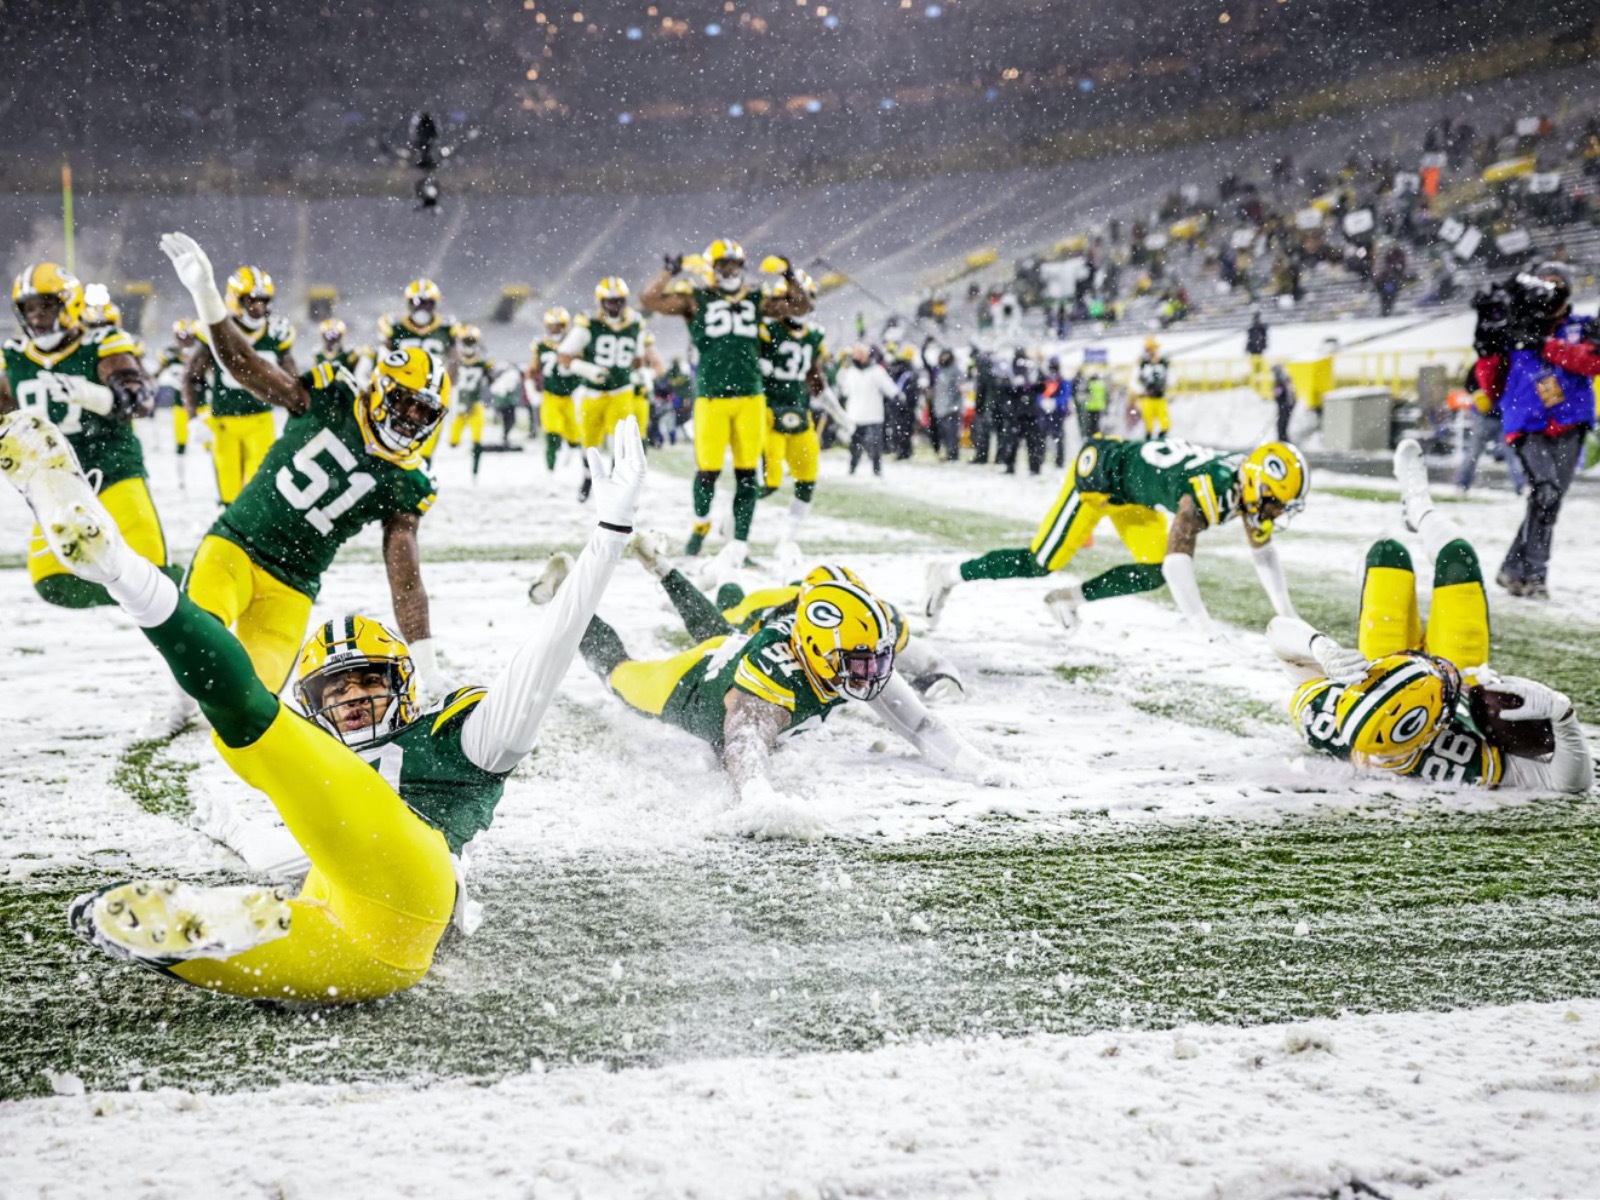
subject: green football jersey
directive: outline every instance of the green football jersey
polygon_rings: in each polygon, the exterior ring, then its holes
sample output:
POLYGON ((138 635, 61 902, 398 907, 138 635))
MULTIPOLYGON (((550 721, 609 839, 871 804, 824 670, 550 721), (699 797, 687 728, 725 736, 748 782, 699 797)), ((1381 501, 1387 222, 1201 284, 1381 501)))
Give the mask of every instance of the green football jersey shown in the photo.
POLYGON ((553 396, 571 396, 579 383, 579 378, 561 370, 559 366, 559 357, 557 345, 542 339, 537 345, 537 356, 539 360, 543 392, 553 396))
POLYGON ((468 758, 461 745, 462 728, 474 706, 487 694, 483 688, 463 688, 452 693, 437 707, 401 729, 357 751, 390 785, 413 812, 444 835, 452 853, 457 854, 477 834, 489 827, 509 774, 485 771, 468 758))
POLYGON ((98 369, 100 360, 117 354, 135 354, 136 344, 130 336, 112 327, 85 332, 74 344, 50 354, 41 352, 25 339, 6 340, 3 348, 5 373, 13 397, 20 408, 41 411, 65 434, 85 472, 100 472, 100 490, 117 482, 146 475, 141 445, 129 422, 95 414, 74 405, 55 400, 46 374, 76 375, 99 383, 98 369))
POLYGON ((1163 398, 1166 393, 1170 371, 1170 365, 1167 359, 1162 358, 1153 360, 1142 360, 1138 367, 1138 379, 1144 395, 1153 398, 1163 398))
POLYGON ((379 342, 383 351, 415 347, 420 347, 427 350, 442 361, 446 358, 453 341, 451 331, 455 323, 452 319, 438 317, 429 325, 421 329, 413 327, 403 319, 397 321, 386 315, 379 320, 379 342))
POLYGON ((490 384, 499 372, 497 366, 492 361, 480 359, 476 361, 462 361, 458 363, 452 394, 452 401, 462 409, 468 409, 474 404, 487 404, 490 398, 489 393, 490 384))
MULTIPOLYGON (((209 343, 209 331, 202 329, 197 332, 203 347, 195 352, 207 354, 211 360, 205 384, 207 401, 214 417, 250 416, 270 412, 272 406, 252 395, 217 361, 209 343)), ((294 331, 287 318, 272 316, 254 336, 241 326, 240 330, 258 356, 276 364, 280 354, 287 352, 294 344, 294 331)))
POLYGON ((760 292, 751 286, 731 295, 712 289, 683 284, 680 291, 691 296, 695 303, 695 310, 688 322, 689 337, 697 355, 696 396, 710 398, 761 395, 764 390, 760 366, 760 292))
POLYGON ((806 382, 814 364, 825 359, 824 332, 819 326, 808 324, 798 331, 786 321, 772 321, 761 324, 762 355, 771 368, 765 382, 766 403, 774 416, 774 426, 782 433, 798 432, 810 426, 810 394, 806 382))
POLYGON ((281 582, 315 600, 322 577, 341 545, 367 524, 401 512, 425 513, 434 501, 435 488, 422 466, 404 467, 370 452, 357 411, 357 387, 348 374, 322 366, 302 375, 312 401, 305 412, 291 416, 254 476, 208 531, 242 547, 256 564, 281 582))
POLYGON ((579 358, 605 370, 605 378, 596 384, 583 380, 577 385, 603 391, 615 391, 629 388, 632 384, 632 373, 642 351, 644 340, 644 327, 641 321, 634 319, 616 329, 600 318, 580 314, 573 319, 575 326, 588 330, 589 340, 579 358))
POLYGON ((1244 457, 1175 440, 1124 441, 1116 438, 1090 437, 1075 461, 1076 487, 1079 493, 1105 495, 1112 505, 1134 505, 1176 513, 1182 497, 1192 495, 1208 527, 1220 525, 1240 512, 1238 473, 1244 457))
POLYGON ((819 693, 788 644, 793 626, 793 613, 750 632, 703 642, 704 655, 678 680, 663 709, 661 718, 705 740, 721 753, 726 712, 725 697, 730 689, 741 690, 787 710, 791 720, 781 736, 785 738, 817 726, 830 711, 846 701, 842 695, 819 693))
POLYGON ((330 355, 325 349, 320 348, 314 353, 312 367, 326 363, 334 367, 341 367, 354 375, 365 353, 361 349, 346 348, 330 355))
MULTIPOLYGON (((1430 744, 1401 774, 1432 782, 1491 788, 1498 786, 1504 773, 1503 752, 1488 742, 1472 723, 1469 715, 1458 709, 1430 744)), ((1291 714, 1304 741, 1314 750, 1346 762, 1351 758, 1348 734, 1342 729, 1336 706, 1345 689, 1327 679, 1319 679, 1300 685, 1290 702, 1291 714)))

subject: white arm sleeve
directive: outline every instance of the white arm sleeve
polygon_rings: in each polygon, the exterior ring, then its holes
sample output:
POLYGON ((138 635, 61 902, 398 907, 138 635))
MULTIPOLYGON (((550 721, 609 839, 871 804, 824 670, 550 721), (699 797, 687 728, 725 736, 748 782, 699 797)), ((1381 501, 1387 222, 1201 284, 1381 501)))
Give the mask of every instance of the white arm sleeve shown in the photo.
POLYGON ((824 388, 822 392, 813 397, 811 403, 837 424, 850 427, 853 423, 839 403, 837 394, 831 386, 824 388))
POLYGON ((575 324, 562 339, 557 348, 558 354, 563 355, 580 356, 588 346, 592 336, 586 326, 575 324))
POLYGON ((463 724, 461 742, 466 757, 483 770, 498 773, 508 771, 533 748, 540 725, 621 556, 628 534, 597 529, 552 603, 544 611, 541 626, 517 650, 463 724))
POLYGON ((1297 683, 1305 682, 1324 677, 1325 673, 1311 649, 1312 640, 1319 636, 1319 631, 1299 617, 1277 616, 1269 622, 1266 632, 1270 647, 1297 683))
POLYGON ((244 861, 251 870, 278 878, 301 878, 310 870, 309 859, 295 838, 281 822, 265 813, 246 813, 224 797, 201 797, 196 801, 192 822, 199 831, 230 850, 244 861))
POLYGON ((879 696, 870 702, 873 709, 895 732, 940 767, 970 774, 980 773, 988 764, 988 759, 929 711, 907 681, 895 673, 879 696))
POLYGON ((1210 631, 1210 619, 1199 591, 1192 555, 1181 553, 1169 553, 1162 564, 1163 576, 1178 608, 1185 618, 1202 631, 1210 631))
POLYGON ((1281 617, 1294 617, 1296 613, 1290 598, 1287 584, 1276 545, 1271 541, 1252 548, 1252 560, 1257 575, 1277 615, 1281 617))
POLYGON ((1569 709, 1566 716, 1553 722, 1556 746, 1554 755, 1549 763, 1506 755, 1501 787, 1578 794, 1589 792, 1594 786, 1594 763, 1581 727, 1574 711, 1569 709))

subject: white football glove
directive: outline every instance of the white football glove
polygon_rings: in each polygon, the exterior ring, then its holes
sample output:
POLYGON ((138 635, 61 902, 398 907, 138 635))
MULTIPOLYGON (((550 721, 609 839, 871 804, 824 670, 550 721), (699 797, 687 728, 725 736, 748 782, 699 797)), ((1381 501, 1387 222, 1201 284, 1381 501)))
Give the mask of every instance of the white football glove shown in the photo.
POLYGON ((171 261, 180 280, 190 293, 201 321, 207 327, 221 323, 227 316, 227 310, 215 281, 213 269, 208 257, 195 240, 179 231, 162 235, 160 245, 171 261))
POLYGON ((450 690, 448 683, 438 665, 436 645, 431 637, 417 640, 408 644, 408 650, 416 671, 417 683, 422 695, 424 707, 445 696, 450 690))
POLYGON ((1496 690, 1520 697, 1523 703, 1517 708, 1507 708, 1500 713, 1501 719, 1509 721, 1534 720, 1562 721, 1572 710, 1572 703, 1567 696, 1545 685, 1529 679, 1508 676, 1500 678, 1495 686, 1496 690))
POLYGON ((1326 677, 1336 684, 1349 685, 1365 679, 1370 663, 1358 650, 1345 648, 1326 635, 1319 634, 1312 639, 1310 648, 1313 656, 1326 677))
POLYGON ((592 492, 599 521, 603 524, 631 530, 646 474, 644 450, 637 419, 630 414, 616 425, 612 433, 612 462, 608 467, 598 448, 589 448, 586 453, 593 482, 592 492))
POLYGON ((593 384, 599 385, 606 379, 606 370, 595 363, 575 358, 566 369, 567 373, 577 376, 593 384))
POLYGON ((214 445, 214 433, 211 421, 211 409, 207 406, 198 408, 195 416, 190 421, 191 438, 202 450, 211 451, 214 445))
POLYGON ((109 415, 113 411, 115 397, 111 388, 79 375, 48 372, 41 372, 38 377, 46 385, 51 399, 59 403, 73 405, 101 416, 109 415))

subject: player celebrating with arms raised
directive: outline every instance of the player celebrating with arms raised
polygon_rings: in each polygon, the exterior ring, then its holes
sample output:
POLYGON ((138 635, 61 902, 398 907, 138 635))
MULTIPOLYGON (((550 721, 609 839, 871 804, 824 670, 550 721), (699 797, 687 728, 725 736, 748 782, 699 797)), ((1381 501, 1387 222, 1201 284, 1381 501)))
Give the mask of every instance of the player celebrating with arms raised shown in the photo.
POLYGON ((306 715, 288 709, 260 680, 242 645, 144 558, 128 550, 54 425, 27 412, 0 420, 0 470, 25 495, 55 553, 75 576, 104 587, 153 644, 211 722, 225 762, 246 782, 267 795, 312 863, 297 897, 255 887, 203 887, 169 879, 137 880, 82 895, 69 906, 69 920, 78 934, 108 953, 213 991, 252 998, 324 1004, 371 1000, 412 987, 426 974, 458 898, 452 856, 490 823, 507 775, 528 752, 629 534, 645 470, 639 432, 631 419, 615 433, 616 461, 610 472, 591 451, 599 522, 566 587, 541 627, 513 653, 489 688, 458 689, 435 710, 420 712, 408 647, 378 623, 357 615, 326 624, 305 644, 296 692, 306 715))

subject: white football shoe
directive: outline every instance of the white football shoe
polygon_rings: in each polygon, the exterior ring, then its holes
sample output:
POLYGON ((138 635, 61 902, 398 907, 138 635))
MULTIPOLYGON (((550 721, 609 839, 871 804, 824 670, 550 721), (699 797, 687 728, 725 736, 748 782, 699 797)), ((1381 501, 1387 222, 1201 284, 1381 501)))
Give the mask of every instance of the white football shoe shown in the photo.
POLYGON ((929 620, 930 628, 937 626, 950 592, 962 581, 959 562, 940 561, 927 564, 924 594, 922 604, 923 615, 929 620))
POLYGON ((663 578, 674 569, 670 556, 670 541, 665 533, 657 530, 637 530, 629 538, 623 549, 623 557, 635 559, 658 579, 663 578))
POLYGON ((123 546, 116 524, 98 498, 65 437, 55 425, 35 412, 15 412, 0 422, 0 472, 24 495, 55 557, 75 576, 101 585, 119 576, 123 546))
POLYGON ((540 574, 531 585, 528 593, 530 602, 536 605, 548 604, 552 600, 572 569, 573 560, 570 554, 559 551, 551 555, 540 574))
POLYGON ((1414 439, 1408 438, 1401 441, 1394 452, 1393 471, 1399 485, 1403 520, 1408 530, 1414 533, 1419 531, 1424 517, 1434 508, 1426 469, 1423 464, 1421 445, 1414 439))
POLYGON ((68 925, 81 938, 112 956, 159 968, 195 958, 227 958, 287 935, 292 920, 287 890, 246 886, 203 887, 169 879, 133 881, 78 896, 68 907, 68 925))
POLYGON ((1081 607, 1085 602, 1082 587, 1079 583, 1047 592, 1044 600, 1057 620, 1069 636, 1077 630, 1081 623, 1081 607))

